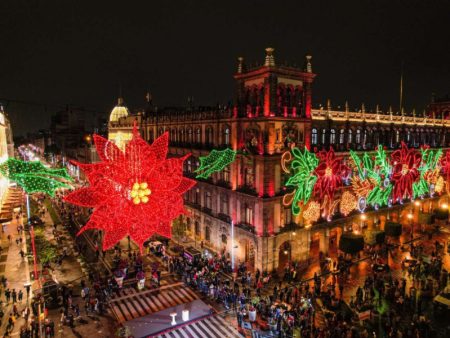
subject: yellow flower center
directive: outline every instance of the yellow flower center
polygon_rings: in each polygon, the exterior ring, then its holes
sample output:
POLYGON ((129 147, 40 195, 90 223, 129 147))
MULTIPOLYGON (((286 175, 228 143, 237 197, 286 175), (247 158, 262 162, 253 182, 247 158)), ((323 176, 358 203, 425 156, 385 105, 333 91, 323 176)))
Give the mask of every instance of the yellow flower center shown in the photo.
POLYGON ((332 176, 332 169, 329 167, 328 166, 325 170, 325 176, 330 177, 332 176))
POLYGON ((137 205, 141 203, 146 203, 149 201, 149 197, 147 196, 151 195, 151 191, 148 187, 148 185, 146 182, 140 183, 137 182, 133 184, 132 189, 130 194, 133 202, 136 206, 137 205))
POLYGON ((407 164, 403 164, 402 167, 402 175, 406 175, 409 171, 409 168, 407 164))

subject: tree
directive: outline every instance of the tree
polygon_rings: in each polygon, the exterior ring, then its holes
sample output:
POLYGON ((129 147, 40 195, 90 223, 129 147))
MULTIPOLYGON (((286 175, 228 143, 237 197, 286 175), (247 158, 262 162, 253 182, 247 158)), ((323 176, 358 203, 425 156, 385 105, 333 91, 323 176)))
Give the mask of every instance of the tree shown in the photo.
POLYGON ((184 238, 187 230, 186 224, 183 220, 181 216, 177 218, 172 222, 172 235, 173 237, 178 239, 178 243, 180 239, 180 238, 184 238))

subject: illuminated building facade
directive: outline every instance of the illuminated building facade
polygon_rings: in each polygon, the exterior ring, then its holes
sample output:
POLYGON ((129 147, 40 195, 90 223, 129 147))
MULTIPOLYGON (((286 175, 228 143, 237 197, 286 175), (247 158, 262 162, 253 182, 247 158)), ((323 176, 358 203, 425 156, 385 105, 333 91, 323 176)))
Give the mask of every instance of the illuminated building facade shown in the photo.
POLYGON ((304 261, 309 258, 312 247, 317 247, 317 251, 327 252, 330 240, 343 231, 333 231, 335 225, 326 223, 309 228, 304 226, 302 216, 294 217, 290 206, 283 205, 283 197, 287 191, 285 185, 287 178, 281 167, 282 154, 294 145, 300 148, 306 147, 316 152, 333 146, 339 156, 346 154, 348 150, 373 150, 377 144, 384 144, 393 149, 399 146, 402 139, 414 147, 428 142, 433 146, 447 146, 449 142, 447 121, 411 115, 365 111, 364 107, 358 112, 332 110, 329 104, 326 109, 312 109, 312 87, 315 76, 312 70, 311 57, 307 54, 303 68, 276 64, 273 48, 267 48, 264 63, 251 69, 247 69, 243 58, 239 58, 235 79, 237 87, 235 105, 211 108, 203 107, 194 108, 149 110, 133 115, 125 114, 117 119, 111 115, 109 126, 109 138, 117 142, 117 135, 122 135, 119 141, 128 140, 135 120, 145 140, 151 142, 166 131, 170 134, 170 155, 181 156, 189 152, 193 155, 185 161, 185 175, 192 177, 197 176, 194 172, 199 166, 199 157, 208 155, 211 150, 230 148, 237 151, 236 160, 222 171, 212 174, 208 179, 198 179, 198 184, 185 195, 185 204, 190 214, 183 219, 187 225, 187 234, 198 245, 218 252, 235 253, 237 260, 262 271, 270 271, 284 266, 287 261, 304 261), (231 243, 231 225, 232 221, 234 225, 234 249, 231 243))
MULTIPOLYGON (((0 163, 4 162, 10 157, 14 157, 14 146, 11 127, 10 122, 4 110, 2 105, 0 103, 0 163)), ((9 181, 4 177, 0 173, 0 200, 1 204, 2 204, 9 185, 9 181)))

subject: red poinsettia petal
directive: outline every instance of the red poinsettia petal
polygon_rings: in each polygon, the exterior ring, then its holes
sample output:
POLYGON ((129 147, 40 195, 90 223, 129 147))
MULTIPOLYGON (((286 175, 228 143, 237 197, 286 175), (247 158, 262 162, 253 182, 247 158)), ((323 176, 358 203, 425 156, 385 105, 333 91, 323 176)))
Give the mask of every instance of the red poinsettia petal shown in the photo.
POLYGON ((169 134, 168 132, 164 132, 160 137, 155 140, 151 146, 151 150, 154 154, 158 160, 162 160, 166 158, 168 150, 169 134))
POLYGON ((140 178, 145 173, 147 173, 153 169, 157 162, 155 153, 149 145, 141 138, 138 133, 127 145, 125 151, 125 156, 128 162, 129 169, 131 175, 140 178))
POLYGON ((77 205, 87 207, 95 207, 105 203, 106 196, 100 193, 96 190, 89 187, 82 187, 68 194, 64 199, 67 202, 77 205))
POLYGON ((183 163, 183 159, 179 158, 172 158, 160 162, 159 166, 152 171, 147 179, 150 183, 150 189, 155 190, 171 190, 179 186, 182 181, 183 177, 182 168, 183 163))
POLYGON ((186 192, 192 188, 197 182, 194 180, 187 178, 185 178, 183 177, 180 184, 174 189, 171 191, 178 194, 182 194, 186 192))
POLYGON ((94 141, 98 155, 102 160, 106 162, 113 161, 124 161, 124 155, 122 151, 111 141, 104 138, 94 133, 94 141))

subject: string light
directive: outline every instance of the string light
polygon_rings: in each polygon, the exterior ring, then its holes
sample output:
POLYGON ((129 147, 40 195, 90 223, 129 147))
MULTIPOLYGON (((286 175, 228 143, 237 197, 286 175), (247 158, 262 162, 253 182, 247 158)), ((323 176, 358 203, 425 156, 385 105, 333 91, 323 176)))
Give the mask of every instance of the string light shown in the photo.
POLYGON ((151 145, 147 144, 141 137, 135 125, 131 141, 126 145, 124 153, 112 142, 94 134, 94 143, 101 162, 92 164, 77 164, 85 173, 90 185, 76 190, 65 197, 66 201, 76 205, 94 208, 91 218, 78 234, 90 229, 104 230, 103 250, 111 247, 127 235, 138 244, 141 250, 145 241, 155 234, 171 238, 171 229, 170 225, 173 219, 185 212, 183 203, 182 194, 189 190, 197 182, 182 176, 182 170, 183 162, 190 154, 183 157, 166 159, 168 148, 168 133, 166 132, 151 145))
POLYGON ((59 188, 70 188, 70 186, 67 182, 73 181, 65 168, 57 169, 46 168, 40 161, 22 161, 14 158, 10 158, 1 164, 0 165, 0 171, 2 175, 15 182, 23 188, 25 192, 29 194, 40 192, 45 193, 53 197, 55 192, 59 188))
POLYGON ((421 155, 414 149, 409 149, 406 144, 402 141, 401 148, 395 151, 391 155, 391 161, 395 163, 392 169, 392 173, 391 180, 394 186, 392 194, 394 201, 400 201, 405 198, 413 198, 413 183, 417 181, 420 177, 419 168, 421 161, 421 155))
POLYGON ((317 181, 314 187, 314 195, 318 200, 323 200, 326 195, 332 201, 335 192, 338 187, 342 186, 343 179, 348 175, 349 169, 343 162, 342 158, 337 158, 332 148, 328 152, 324 150, 318 153, 319 163, 314 172, 317 177, 317 181))
POLYGON ((320 205, 318 202, 312 201, 310 202, 309 202, 305 209, 303 213, 303 217, 305 221, 309 224, 310 224, 317 221, 320 217, 320 205))
POLYGON ((207 179, 212 173, 217 172, 223 170, 226 166, 230 164, 235 160, 237 152, 229 148, 221 151, 217 150, 212 150, 207 156, 199 157, 200 163, 200 167, 194 172, 199 173, 195 178, 200 178, 207 179))
MULTIPOLYGON (((292 156, 283 155, 282 160, 282 166, 285 171, 292 174, 285 185, 289 187, 294 187, 294 192, 285 196, 283 199, 285 205, 291 205, 292 213, 297 216, 300 212, 300 203, 304 205, 308 202, 311 197, 313 190, 317 180, 317 176, 313 174, 318 165, 319 161, 315 154, 310 152, 305 148, 303 152, 298 149, 295 147, 291 149, 293 159, 288 170, 286 166, 286 158, 292 159, 292 156)), ((290 152, 286 152, 285 154, 290 154, 290 152)))
POLYGON ((342 195, 340 205, 340 213, 345 216, 346 216, 356 209, 357 205, 357 200, 355 195, 348 191, 345 191, 342 195))

